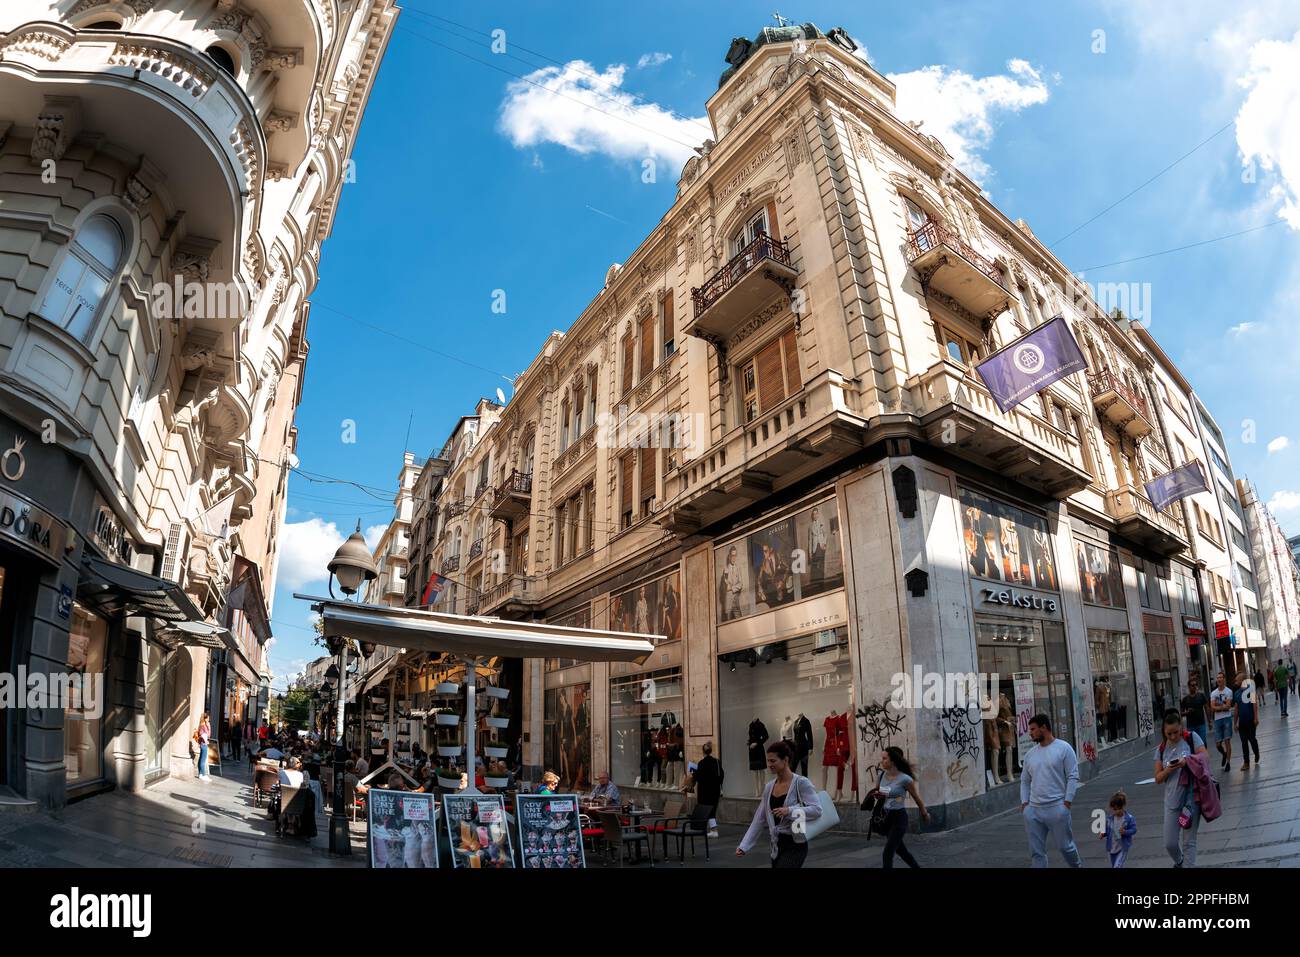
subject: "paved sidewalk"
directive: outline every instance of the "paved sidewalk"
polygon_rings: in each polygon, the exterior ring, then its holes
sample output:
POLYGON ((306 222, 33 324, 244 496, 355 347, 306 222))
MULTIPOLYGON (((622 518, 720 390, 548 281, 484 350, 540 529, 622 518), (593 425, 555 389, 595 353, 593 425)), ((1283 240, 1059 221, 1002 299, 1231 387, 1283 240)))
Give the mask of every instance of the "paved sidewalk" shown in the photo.
MULTIPOLYGON (((1241 771, 1240 738, 1235 738, 1231 771, 1219 772, 1220 757, 1211 743, 1207 745, 1221 789, 1224 812, 1217 821, 1199 826, 1197 867, 1300 867, 1300 713, 1284 720, 1270 698, 1258 735, 1262 764, 1241 771)), ((1156 740, 1153 736, 1151 749, 1106 771, 1079 788, 1073 807, 1073 832, 1086 867, 1109 867, 1103 841, 1090 830, 1093 809, 1105 809, 1112 794, 1122 786, 1139 826, 1127 866, 1131 868, 1173 867, 1163 846, 1162 825, 1163 787, 1146 782, 1153 778, 1156 740)), ((1027 838, 1018 808, 952 831, 908 835, 905 843, 923 867, 1028 867, 1029 861, 1027 838)), ((884 839, 831 833, 817 838, 805 866, 880 868, 884 839)), ((722 839, 713 843, 713 862, 704 864, 702 845, 695 863, 687 852, 687 866, 738 867, 769 867, 765 838, 745 859, 733 857, 744 828, 722 827, 722 839)), ((1066 866, 1053 849, 1048 863, 1052 868, 1066 866)), ((916 810, 909 804, 909 813, 915 820, 916 810)))
POLYGON ((260 808, 253 808, 252 775, 246 761, 226 762, 223 777, 214 773, 210 784, 192 780, 166 779, 139 793, 116 791, 91 797, 66 807, 60 814, 0 814, 0 867, 318 867, 365 866, 365 827, 363 819, 351 826, 353 855, 346 859, 329 856, 327 818, 318 812, 316 838, 277 837, 264 799, 260 808))

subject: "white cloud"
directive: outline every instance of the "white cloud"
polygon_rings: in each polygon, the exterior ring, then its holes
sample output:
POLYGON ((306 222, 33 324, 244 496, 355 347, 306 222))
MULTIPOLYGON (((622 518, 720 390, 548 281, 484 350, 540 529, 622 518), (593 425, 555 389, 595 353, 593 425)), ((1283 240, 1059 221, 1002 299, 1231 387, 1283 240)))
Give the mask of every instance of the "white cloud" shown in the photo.
POLYGON ((993 172, 979 154, 992 142, 995 119, 998 113, 1016 113, 1030 106, 1045 103, 1049 97, 1048 87, 1041 74, 1024 59, 1012 59, 1006 64, 1009 73, 978 78, 962 71, 935 65, 904 73, 888 74, 897 87, 897 114, 906 121, 923 120, 921 131, 937 137, 952 156, 955 164, 975 180, 985 179, 993 172))
POLYGON ((1228 333, 1234 337, 1240 337, 1258 326, 1258 323, 1246 321, 1229 328, 1228 333))
POLYGON ((1279 512, 1300 510, 1300 492, 1280 490, 1273 494, 1268 503, 1267 508, 1276 515, 1279 512))
POLYGON ((627 66, 615 63, 600 73, 589 63, 577 59, 562 66, 546 67, 508 84, 498 126, 517 148, 529 148, 551 142, 583 155, 601 153, 622 160, 661 159, 680 168, 709 133, 705 117, 693 119, 678 116, 655 103, 642 101, 622 88, 627 66))
POLYGON ((672 55, 668 53, 660 52, 645 53, 638 59, 637 68, 656 67, 661 65, 672 59, 672 55))
POLYGON ((1280 215, 1294 229, 1300 230, 1300 30, 1289 40, 1259 40, 1249 49, 1247 72, 1238 79, 1238 85, 1250 91, 1236 116, 1236 136, 1244 167, 1250 169, 1255 165, 1276 175, 1276 181, 1271 185, 1270 196, 1280 204, 1280 215))
POLYGON ((383 534, 388 527, 388 523, 383 523, 370 526, 365 529, 363 536, 367 546, 372 552, 376 549, 383 534))
POLYGON ((284 524, 279 558, 278 575, 279 583, 291 590, 301 589, 309 583, 324 582, 328 579, 327 565, 344 539, 334 522, 325 522, 319 518, 312 518, 303 522, 284 524))
POLYGON ((1268 443, 1267 450, 1269 454, 1282 451, 1289 447, 1290 444, 1288 436, 1279 436, 1268 443))

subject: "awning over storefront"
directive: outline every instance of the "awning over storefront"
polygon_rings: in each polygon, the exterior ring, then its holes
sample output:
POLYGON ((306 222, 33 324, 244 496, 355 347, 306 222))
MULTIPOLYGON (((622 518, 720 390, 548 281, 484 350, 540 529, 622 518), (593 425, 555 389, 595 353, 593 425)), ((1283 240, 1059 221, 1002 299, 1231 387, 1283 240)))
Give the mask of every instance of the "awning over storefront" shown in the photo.
POLYGON ((386 681, 401 656, 394 655, 385 659, 372 669, 364 679, 361 688, 362 695, 386 681))
POLYGON ((353 603, 304 595, 294 595, 309 601, 322 614, 325 637, 344 637, 375 644, 431 652, 447 652, 461 656, 535 658, 566 657, 589 661, 642 661, 653 652, 658 636, 562 627, 548 624, 456 615, 411 609, 353 603))
POLYGON ((198 621, 185 621, 168 624, 156 630, 153 637, 173 649, 183 645, 203 647, 215 650, 226 650, 229 630, 198 621))
POLYGON ((78 590, 79 599, 99 612, 108 615, 124 614, 154 617, 170 623, 201 622, 204 616, 177 583, 124 566, 118 565, 89 556, 84 560, 82 575, 78 590))

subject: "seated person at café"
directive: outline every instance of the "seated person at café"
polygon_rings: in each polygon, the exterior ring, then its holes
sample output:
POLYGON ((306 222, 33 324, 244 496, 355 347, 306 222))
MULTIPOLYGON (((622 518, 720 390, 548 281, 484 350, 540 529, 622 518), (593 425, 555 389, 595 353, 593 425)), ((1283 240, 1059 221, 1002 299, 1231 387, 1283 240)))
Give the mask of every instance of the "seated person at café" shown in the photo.
POLYGON ((560 777, 552 771, 547 771, 542 776, 542 782, 536 793, 544 795, 554 795, 560 784, 560 777))
POLYGON ((369 764, 363 756, 360 749, 354 749, 352 752, 352 757, 358 777, 363 778, 370 772, 369 764))
POLYGON ((278 772, 278 780, 283 787, 300 788, 304 786, 305 776, 301 768, 301 763, 295 758, 290 758, 287 767, 282 767, 278 772))
POLYGON ((618 786, 611 781, 608 773, 603 771, 598 776, 598 783, 588 796, 592 803, 608 805, 618 805, 620 801, 620 792, 618 786))

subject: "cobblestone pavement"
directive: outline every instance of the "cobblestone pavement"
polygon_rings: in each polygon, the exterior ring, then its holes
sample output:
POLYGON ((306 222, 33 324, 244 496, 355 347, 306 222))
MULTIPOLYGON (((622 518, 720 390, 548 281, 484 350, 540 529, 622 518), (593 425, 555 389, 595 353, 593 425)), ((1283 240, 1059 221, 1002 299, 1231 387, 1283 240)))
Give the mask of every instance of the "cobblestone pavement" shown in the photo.
MULTIPOLYGON (((68 806, 61 814, 0 814, 0 867, 65 866, 116 867, 361 867, 365 865, 364 823, 352 824, 353 855, 346 860, 328 855, 326 819, 318 816, 318 836, 310 841, 276 837, 265 808, 252 807, 251 777, 246 765, 230 765, 209 784, 169 778, 138 794, 113 791, 68 806), (205 830, 194 834, 196 820, 205 830)), ((1224 813, 1217 821, 1200 826, 1198 866, 1300 867, 1300 713, 1284 721, 1271 701, 1258 734, 1262 763, 1242 772, 1238 753, 1229 772, 1220 773, 1224 813)), ((1079 789, 1073 809, 1074 833, 1087 867, 1107 867, 1103 843, 1090 829, 1092 810, 1105 807, 1110 795, 1123 786, 1140 827, 1127 866, 1143 868, 1170 867, 1161 836, 1161 791, 1152 782, 1152 751, 1109 768, 1079 789)), ((1027 867, 1027 843, 1020 814, 1014 810, 950 831, 908 835, 907 844, 923 867, 1027 867)), ((830 832, 815 839, 806 867, 881 867, 882 838, 830 832)), ((720 839, 711 842, 711 860, 705 861, 702 841, 694 858, 688 848, 684 865, 662 859, 662 845, 656 845, 657 871, 686 867, 768 867, 765 841, 744 859, 733 856, 744 828, 723 825, 720 839)), ((1050 866, 1064 866, 1054 851, 1050 866)))

